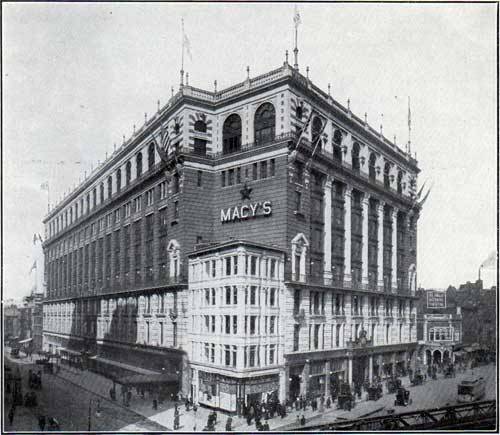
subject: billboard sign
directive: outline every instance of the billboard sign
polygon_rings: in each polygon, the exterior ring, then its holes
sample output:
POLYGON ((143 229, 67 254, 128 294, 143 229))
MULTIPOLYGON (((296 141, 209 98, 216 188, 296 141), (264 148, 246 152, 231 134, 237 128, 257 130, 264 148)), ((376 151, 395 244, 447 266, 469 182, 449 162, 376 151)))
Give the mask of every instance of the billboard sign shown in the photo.
POLYGON ((446 293, 447 292, 443 291, 429 290, 431 291, 427 291, 427 308, 432 309, 439 309, 446 308, 446 293))

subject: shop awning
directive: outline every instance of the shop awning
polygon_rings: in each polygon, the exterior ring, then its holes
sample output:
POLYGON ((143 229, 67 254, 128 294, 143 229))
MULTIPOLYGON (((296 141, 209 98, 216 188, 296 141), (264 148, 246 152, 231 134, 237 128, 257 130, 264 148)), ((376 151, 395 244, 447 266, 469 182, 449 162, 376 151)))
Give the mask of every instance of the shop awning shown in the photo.
POLYGON ((28 339, 21 340, 17 343, 21 344, 24 344, 32 341, 34 339, 32 338, 28 338, 28 339))
POLYGON ((137 385, 158 384, 173 383, 178 383, 179 379, 177 375, 171 374, 138 374, 124 377, 116 380, 116 382, 122 385, 126 385, 130 386, 137 385))

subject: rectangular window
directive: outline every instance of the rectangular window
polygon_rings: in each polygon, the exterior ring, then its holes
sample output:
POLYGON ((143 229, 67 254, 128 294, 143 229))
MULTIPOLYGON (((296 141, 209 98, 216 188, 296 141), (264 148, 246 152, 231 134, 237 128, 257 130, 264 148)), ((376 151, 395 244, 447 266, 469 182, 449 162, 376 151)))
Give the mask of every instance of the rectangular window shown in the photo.
POLYGON ((230 347, 229 345, 225 345, 224 347, 225 359, 225 364, 226 366, 230 366, 231 364, 231 356, 230 347))
POLYGON ((293 351, 298 351, 299 349, 299 344, 300 328, 300 324, 294 324, 294 328, 293 345, 293 351))
POLYGON ((270 175, 271 177, 275 176, 275 159, 271 159, 270 162, 270 175))
POLYGON ((271 344, 269 347, 269 355, 268 364, 270 365, 274 365, 275 363, 275 349, 276 345, 275 344, 271 344))
POLYGON ((236 183, 239 184, 241 183, 241 167, 237 167, 236 172, 236 183))
POLYGON ((270 261, 270 278, 276 278, 276 260, 272 259, 270 261))
POLYGON ((232 316, 233 326, 233 334, 237 334, 238 327, 237 326, 237 316, 235 315, 232 316))
POLYGON ((226 257, 225 260, 225 274, 226 276, 230 276, 231 274, 231 257, 226 257))
POLYGON ((271 288, 270 290, 269 297, 269 305, 271 306, 275 306, 276 302, 276 290, 275 288, 271 288))
POLYGON ((256 331, 256 328, 257 316, 250 316, 250 335, 255 335, 256 331))
POLYGON ((167 184, 164 180, 164 182, 161 182, 159 186, 160 194, 160 199, 165 199, 167 195, 167 184))
POLYGON ((125 218, 130 217, 131 213, 131 203, 129 202, 124 205, 124 212, 125 218))
POLYGON ((250 259, 250 265, 251 265, 250 269, 250 273, 253 277, 254 276, 257 274, 257 257, 253 256, 251 256, 250 259))
POLYGON ((225 301, 226 305, 230 305, 231 303, 231 288, 230 286, 226 286, 225 289, 225 301))
POLYGON ((212 275, 210 276, 215 277, 216 277, 216 260, 212 260, 212 265, 211 269, 212 275))
POLYGON ((231 316, 227 315, 224 316, 225 324, 225 332, 226 334, 230 334, 231 332, 231 316))
POLYGON ((237 275, 238 273, 238 258, 237 256, 233 256, 233 275, 237 275))
POLYGON ((200 187, 202 186, 202 176, 203 172, 200 170, 198 170, 197 173, 197 186, 200 187))
POLYGON ((267 161, 261 161, 260 176, 261 179, 267 178, 267 161))
POLYGON ((275 334, 275 330, 276 316, 272 316, 270 317, 269 330, 269 334, 275 334))
POLYGON ((238 288, 235 286, 233 286, 233 304, 236 305, 237 305, 238 301, 238 288))
POLYGON ((251 286, 250 289, 250 305, 256 305, 256 296, 257 290, 256 286, 251 286))
POLYGON ((234 183, 234 169, 229 169, 228 172, 228 186, 232 186, 234 183))
POLYGON ((211 332, 214 333, 215 333, 215 317, 213 314, 211 317, 211 332))
POLYGON ((256 180, 258 175, 257 172, 257 167, 258 169, 257 163, 253 163, 252 168, 252 179, 255 180, 256 180))
POLYGON ((134 212, 136 213, 140 211, 141 209, 142 202, 141 200, 141 196, 140 196, 134 199, 134 212))
POLYGON ((221 171, 221 187, 225 187, 226 185, 226 175, 225 171, 221 171))
POLYGON ((114 211, 114 219, 115 223, 118 223, 120 220, 120 211, 119 209, 114 211))
POLYGON ((301 212, 301 192, 297 191, 295 191, 295 211, 297 212, 301 212))
POLYGON ((154 201, 154 191, 155 190, 151 189, 146 192, 146 202, 147 206, 149 206, 153 205, 154 201))
POLYGON ((237 346, 232 346, 232 366, 235 367, 236 367, 237 363, 237 346))
POLYGON ((255 367, 256 365, 256 347, 255 345, 251 345, 249 351, 249 367, 255 367))
POLYGON ((211 305, 215 305, 216 303, 216 297, 215 288, 212 288, 211 291, 211 305))

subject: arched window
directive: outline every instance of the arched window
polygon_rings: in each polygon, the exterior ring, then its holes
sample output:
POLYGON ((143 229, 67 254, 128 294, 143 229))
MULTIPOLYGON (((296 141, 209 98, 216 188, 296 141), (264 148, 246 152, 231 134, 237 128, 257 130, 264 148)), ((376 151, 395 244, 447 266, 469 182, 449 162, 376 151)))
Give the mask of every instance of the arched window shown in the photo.
POLYGON ((116 190, 118 193, 121 189, 121 169, 118 169, 116 173, 116 190))
POLYGON ((131 163, 129 160, 126 164, 126 185, 130 185, 129 184, 131 180, 131 163))
MULTIPOLYGON (((315 116, 313 119, 312 126, 312 142, 315 146, 318 140, 322 130, 323 125, 321 120, 319 117, 315 116)), ((319 145, 321 148, 321 143, 319 145)))
POLYGON ((223 154, 227 154, 238 151, 241 147, 241 139, 242 131, 241 120, 240 116, 236 114, 231 114, 225 121, 223 127, 223 154))
POLYGON ((352 158, 352 168, 355 172, 360 170, 360 166, 359 157, 360 147, 359 145, 356 141, 353 145, 351 154, 352 158))
POLYGON ((104 202, 104 183, 101 183, 100 186, 100 203, 104 202))
POLYGON ((113 177, 109 176, 107 182, 107 195, 109 199, 112 195, 112 178, 113 177))
POLYGON ((401 170, 399 172, 398 170, 397 181, 397 189, 398 193, 402 194, 402 182, 403 174, 401 170))
POLYGON ((375 180, 376 178, 376 167, 375 169, 376 162, 376 158, 375 153, 371 153, 369 159, 369 177, 371 180, 375 180))
POLYGON ((194 130, 198 132, 206 133, 207 129, 207 127, 206 123, 202 120, 197 120, 194 125, 194 130))
POLYGON ((389 178, 390 172, 390 163, 388 162, 386 162, 384 166, 384 186, 386 187, 390 187, 390 176, 389 178))
POLYGON ((148 169, 150 169, 154 166, 155 162, 155 148, 153 143, 151 143, 148 148, 148 169))
POLYGON ((267 142, 273 140, 275 136, 275 111, 274 106, 270 103, 264 103, 259 107, 255 113, 254 121, 255 137, 255 142, 260 143, 267 142))
POLYGON ((333 138, 333 150, 334 158, 340 161, 342 158, 341 146, 342 142, 342 135, 341 130, 337 129, 334 131, 333 138))
POLYGON ((142 174, 142 153, 139 152, 136 157, 136 178, 140 177, 142 174))

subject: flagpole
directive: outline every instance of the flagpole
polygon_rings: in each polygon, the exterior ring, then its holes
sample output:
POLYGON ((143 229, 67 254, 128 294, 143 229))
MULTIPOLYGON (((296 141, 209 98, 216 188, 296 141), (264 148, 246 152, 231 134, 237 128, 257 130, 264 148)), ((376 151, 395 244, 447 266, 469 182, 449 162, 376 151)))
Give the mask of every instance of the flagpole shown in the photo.
POLYGON ((411 156, 411 121, 410 102, 410 96, 408 96, 408 155, 411 156))
POLYGON ((182 17, 181 19, 182 34, 181 36, 182 40, 181 45, 182 45, 181 56, 181 64, 180 79, 180 83, 181 89, 183 86, 183 79, 184 71, 183 69, 184 63, 184 20, 182 17))

